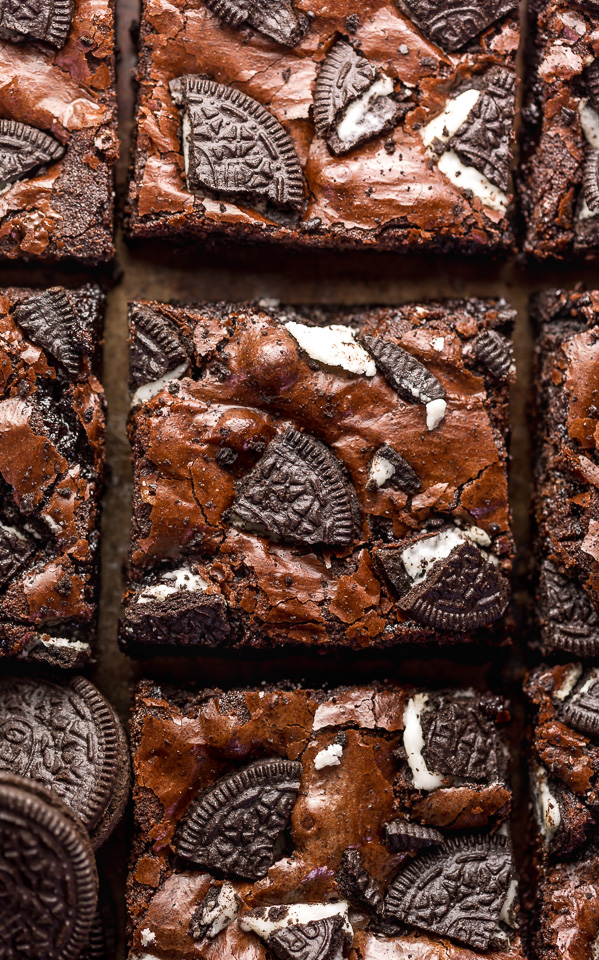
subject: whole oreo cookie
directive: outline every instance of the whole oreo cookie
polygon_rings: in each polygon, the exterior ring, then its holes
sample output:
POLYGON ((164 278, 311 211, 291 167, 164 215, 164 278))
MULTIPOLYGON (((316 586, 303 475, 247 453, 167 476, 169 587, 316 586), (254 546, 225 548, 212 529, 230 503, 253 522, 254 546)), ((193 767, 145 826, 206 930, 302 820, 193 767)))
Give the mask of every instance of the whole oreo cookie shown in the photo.
POLYGON ((38 960, 76 960, 88 941, 96 913, 98 882, 94 855, 86 832, 78 820, 56 795, 25 778, 0 774, 0 872, 2 892, 0 899, 0 956, 5 960, 21 960, 26 957, 38 960))
POLYGON ((124 731, 113 710, 94 686, 82 677, 77 677, 64 684, 28 678, 0 679, 0 771, 29 778, 58 795, 78 817, 89 832, 94 846, 99 846, 110 833, 121 814, 128 795, 130 778, 128 748, 124 731))

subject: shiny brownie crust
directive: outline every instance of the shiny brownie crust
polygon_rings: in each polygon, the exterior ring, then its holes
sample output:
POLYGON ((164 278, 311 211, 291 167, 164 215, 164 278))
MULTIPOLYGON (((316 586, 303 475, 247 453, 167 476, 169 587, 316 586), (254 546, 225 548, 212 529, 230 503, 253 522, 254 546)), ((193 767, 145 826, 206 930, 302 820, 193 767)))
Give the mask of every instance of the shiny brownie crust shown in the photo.
POLYGON ((129 576, 120 638, 130 652, 159 647, 190 653, 199 647, 300 645, 362 648, 434 640, 443 642, 499 637, 509 598, 509 579, 513 550, 507 494, 508 385, 514 374, 509 338, 514 313, 502 301, 471 300, 387 308, 281 308, 253 305, 214 304, 183 307, 140 301, 131 305, 133 411, 129 427, 134 467, 133 521, 129 576), (342 330, 349 358, 317 350, 313 336, 342 330), (433 555, 432 565, 421 569, 423 543, 433 555))
POLYGON ((504 728, 510 713, 500 697, 466 691, 421 692, 390 684, 311 691, 287 685, 229 692, 172 690, 144 680, 137 688, 132 724, 134 776, 135 832, 128 887, 130 958, 151 954, 156 960, 230 957, 257 960, 296 956, 283 934, 267 943, 248 926, 267 907, 280 919, 292 903, 312 912, 315 905, 350 911, 344 951, 327 950, 324 925, 292 931, 296 950, 305 936, 314 952, 299 955, 328 960, 341 955, 357 960, 426 956, 460 958, 491 954, 494 958, 523 957, 516 921, 517 892, 505 822, 510 813, 511 795, 504 728), (404 902, 406 876, 412 888, 421 891, 408 909, 404 902), (233 911, 223 920, 225 898, 233 911), (251 793, 262 777, 262 790, 251 793))
MULTIPOLYGON (((0 195, 0 257, 39 260, 81 259, 92 263, 109 260, 113 255, 114 167, 118 154, 114 60, 114 20, 115 0, 76 0, 72 3, 23 5, 17 15, 21 24, 29 18, 39 23, 48 16, 47 8, 72 10, 72 17, 66 12, 64 32, 51 43, 16 32, 0 43, 0 118, 52 136, 60 156, 27 172, 0 195)), ((12 26, 10 9, 6 4, 1 11, 0 30, 12 26)), ((4 174, 4 162, 0 164, 0 177, 4 174)))
MULTIPOLYGON (((509 250, 513 245, 510 175, 515 80, 514 61, 519 41, 518 14, 510 0, 482 4, 474 19, 467 4, 452 3, 435 30, 415 21, 433 5, 423 2, 397 4, 390 0, 371 0, 359 7, 345 0, 330 3, 295 0, 284 5, 300 23, 300 41, 284 44, 246 22, 234 22, 233 10, 250 9, 252 4, 144 0, 140 36, 139 93, 129 206, 129 232, 135 237, 201 238, 214 233, 250 241, 264 240, 319 247, 371 246, 381 249, 471 253, 509 250), (436 166, 450 133, 423 143, 422 130, 455 98, 478 87, 489 92, 480 100, 463 143, 463 163, 491 176, 492 202, 483 201, 456 177, 453 181, 436 166), (275 203, 266 203, 263 186, 251 172, 268 168, 278 148, 256 153, 248 167, 239 172, 245 148, 233 128, 219 140, 231 97, 238 109, 241 95, 249 97, 275 119, 277 142, 284 142, 285 169, 270 192, 275 203), (346 95, 353 97, 364 91, 363 77, 389 77, 395 90, 385 103, 395 117, 352 149, 340 153, 335 124, 346 95), (191 75, 211 100, 204 113, 209 126, 200 134, 211 161, 201 184, 186 182, 178 92, 170 84, 191 75), (471 26, 478 24, 461 43, 448 35, 471 26), (214 97, 224 104, 223 114, 215 117, 214 97), (503 195, 498 207, 495 201, 499 182, 503 195)), ((273 124, 263 113, 260 123, 273 124)))
POLYGON ((537 587, 535 608, 541 648, 545 652, 564 651, 574 657, 596 655, 599 650, 599 549, 597 537, 599 529, 598 469, 596 459, 599 388, 599 328, 597 321, 599 293, 557 291, 533 298, 532 312, 539 331, 536 349, 537 389, 536 422, 536 481, 535 494, 537 587))
POLYGON ((103 484, 105 411, 103 390, 97 378, 104 298, 98 287, 87 286, 72 290, 55 288, 45 291, 4 289, 0 295, 0 657, 17 657, 71 667, 89 660, 96 624, 100 498, 103 484))
POLYGON ((529 13, 528 82, 523 113, 522 166, 520 176, 520 198, 526 222, 525 250, 538 257, 568 257, 577 252, 596 251, 599 241, 599 204, 593 199, 598 193, 597 142, 585 133, 593 123, 599 107, 596 58, 599 53, 596 25, 597 10, 593 3, 532 0, 529 13))

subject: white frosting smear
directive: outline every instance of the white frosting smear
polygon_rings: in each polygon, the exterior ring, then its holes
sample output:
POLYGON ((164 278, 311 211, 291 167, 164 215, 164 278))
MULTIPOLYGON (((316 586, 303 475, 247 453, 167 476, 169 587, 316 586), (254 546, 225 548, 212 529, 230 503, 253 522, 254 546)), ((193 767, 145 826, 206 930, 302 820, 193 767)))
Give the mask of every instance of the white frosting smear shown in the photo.
POLYGON ((424 739, 420 719, 420 715, 428 700, 427 694, 417 694, 409 700, 404 712, 404 728, 403 741, 415 788, 428 791, 441 787, 443 783, 443 776, 430 772, 427 767, 422 752, 424 745, 424 739))
POLYGON ((144 588, 137 598, 137 603, 148 603, 154 601, 160 601, 180 592, 202 592, 207 589, 208 583, 204 579, 187 568, 181 568, 165 574, 160 583, 144 588))
POLYGON ((188 364, 184 363, 174 368, 156 380, 138 387, 133 396, 132 401, 133 405, 148 401, 158 394, 168 383, 178 379, 184 374, 187 369, 188 364))
POLYGON ((355 340, 355 331, 347 326, 334 324, 324 327, 310 326, 289 320, 284 326, 302 348, 311 358, 328 366, 342 368, 352 373, 373 377, 376 372, 375 362, 367 351, 355 340))
POLYGON ((443 420, 445 416, 447 405, 446 400, 440 398, 430 401, 426 405, 426 414, 427 430, 430 432, 437 428, 443 420))
POLYGON ((314 760, 314 765, 317 770, 320 770, 326 767, 340 765, 343 752, 343 746, 339 743, 334 742, 317 754, 314 760))
MULTIPOLYGON (((336 128, 337 135, 341 143, 350 147, 365 137, 369 137, 378 133, 386 121, 386 117, 382 116, 380 112, 370 113, 370 105, 373 99, 388 96, 393 93, 394 87, 393 81, 388 75, 383 75, 376 81, 359 97, 351 102, 346 109, 342 118, 336 128)), ((389 115, 396 109, 390 101, 389 106, 389 115)))

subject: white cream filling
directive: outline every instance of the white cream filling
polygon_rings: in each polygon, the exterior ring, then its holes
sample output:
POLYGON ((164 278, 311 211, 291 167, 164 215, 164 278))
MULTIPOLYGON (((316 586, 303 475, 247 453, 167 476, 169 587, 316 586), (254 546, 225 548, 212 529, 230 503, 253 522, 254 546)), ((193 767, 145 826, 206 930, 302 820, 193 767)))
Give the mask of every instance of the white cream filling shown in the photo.
POLYGON ((443 420, 445 416, 447 405, 446 401, 441 398, 440 398, 429 401, 426 405, 426 416, 427 430, 430 432, 437 428, 443 420))
POLYGON ((499 920, 508 926, 514 927, 515 923, 513 913, 513 909, 517 895, 518 889, 518 884, 516 880, 512 879, 507 890, 506 897, 499 916, 499 920))
POLYGON ((431 566, 438 561, 449 556, 454 549, 465 542, 465 537, 462 532, 454 528, 449 528, 433 536, 415 542, 402 551, 401 558, 406 572, 415 584, 422 582, 426 577, 431 566))
POLYGON ((416 789, 429 791, 441 787, 443 783, 443 776, 430 772, 427 767, 422 752, 424 745, 424 740, 420 718, 421 713, 428 700, 428 696, 424 694, 417 694, 409 700, 405 709, 403 718, 404 724, 403 742, 414 783, 416 789))
MULTIPOLYGON (((591 149, 595 150, 599 150, 599 115, 593 107, 588 99, 584 98, 580 100, 578 109, 581 128, 584 136, 591 149)), ((590 209, 582 191, 576 218, 583 220, 597 216, 598 212, 590 209)))
POLYGON ((36 638, 28 648, 28 651, 41 644, 46 647, 59 649, 64 648, 77 652, 82 652, 91 653, 91 645, 82 641, 71 640, 64 638, 56 637, 58 638, 36 638))
POLYGON ((210 908, 203 911, 201 920, 202 924, 208 926, 207 937, 213 939, 238 918, 241 907, 241 900, 230 882, 225 882, 219 890, 218 897, 210 908))
POLYGON ((383 487, 394 474, 396 469, 394 464, 390 460, 386 459, 383 455, 375 454, 370 464, 368 476, 367 487, 371 488, 375 486, 379 488, 383 487))
MULTIPOLYGON (((305 903, 293 904, 285 907, 275 906, 261 910, 259 915, 246 914, 240 919, 239 924, 242 930, 254 933, 265 941, 273 934, 280 930, 299 925, 304 925, 331 917, 339 916, 343 918, 344 928, 349 937, 353 939, 353 931, 348 919, 349 905, 345 900, 334 903, 305 903)), ((341 949, 333 960, 342 959, 341 949)))
POLYGON ((563 701, 568 698, 582 674, 582 664, 573 664, 567 671, 559 688, 554 690, 553 694, 556 699, 563 701))
POLYGON ((388 75, 383 75, 376 81, 359 97, 349 104, 336 128, 337 135, 342 144, 350 146, 364 137, 369 137, 378 133, 382 125, 382 119, 380 115, 370 113, 370 104, 374 98, 387 97, 393 93, 394 87, 393 81, 388 75))
POLYGON ((310 326, 289 320, 284 326, 302 348, 311 358, 328 366, 342 368, 352 373, 373 377, 376 372, 375 362, 367 351, 355 340, 355 331, 347 326, 334 324, 324 327, 310 326))
POLYGON ((62 531, 61 525, 56 522, 49 514, 44 513, 42 516, 52 533, 56 535, 60 534, 62 531))
POLYGON ((22 542, 26 540, 26 538, 20 530, 11 525, 0 523, 0 530, 4 531, 7 535, 11 535, 15 537, 22 542))
POLYGON ((431 344, 434 350, 438 352, 442 352, 444 348, 445 341, 445 337, 437 337, 432 339, 431 344))
POLYGON ((208 582, 187 568, 181 568, 165 574, 160 582, 154 585, 144 588, 138 596, 136 603, 148 603, 154 601, 160 601, 180 592, 204 592, 208 586, 208 582))
POLYGON ((317 770, 320 770, 326 767, 340 765, 343 752, 343 745, 337 742, 334 742, 326 748, 320 751, 316 756, 314 760, 314 765, 317 770))
POLYGON ((504 192, 474 167, 464 164, 456 152, 448 149, 440 158, 438 164, 439 170, 447 176, 450 181, 462 189, 471 191, 485 206, 503 213, 507 210, 508 198, 504 192))
POLYGON ((579 694, 583 694, 587 693, 590 688, 596 681, 599 674, 599 669, 595 668, 596 669, 591 670, 588 678, 585 682, 580 689, 579 694))
POLYGON ((468 89, 457 97, 449 101, 442 112, 425 126, 420 132, 425 145, 429 146, 435 139, 445 143, 453 136, 465 121, 481 95, 481 90, 468 89))
POLYGON ((544 767, 538 765, 534 771, 534 775, 536 788, 535 793, 535 805, 539 826, 547 841, 551 840, 561 823, 561 814, 558 802, 549 789, 547 772, 544 767))
POLYGON ((132 399, 133 406, 138 403, 147 402, 159 393, 168 383, 178 379, 185 373, 188 363, 182 363, 156 380, 140 386, 135 392, 132 399))
POLYGON ((156 941, 156 934, 148 928, 146 928, 141 930, 141 943, 144 948, 156 941))

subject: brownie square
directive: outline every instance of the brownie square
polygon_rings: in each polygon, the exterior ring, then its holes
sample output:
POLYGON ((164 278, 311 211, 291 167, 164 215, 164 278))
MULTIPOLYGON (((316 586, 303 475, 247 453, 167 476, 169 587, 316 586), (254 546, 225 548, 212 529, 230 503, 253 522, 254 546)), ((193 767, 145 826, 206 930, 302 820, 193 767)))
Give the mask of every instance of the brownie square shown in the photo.
POLYGON ((537 384, 535 513, 537 526, 535 551, 537 576, 536 611, 539 643, 543 652, 565 651, 576 656, 593 656, 599 652, 599 506, 597 454, 597 427, 599 419, 599 328, 597 321, 599 310, 599 293, 557 291, 536 296, 532 302, 532 314, 538 328, 536 351, 537 384))
POLYGON ((243 960, 292 960, 298 956, 318 960, 426 957, 473 958, 492 950, 494 958, 523 957, 517 926, 517 886, 507 825, 511 801, 504 727, 510 712, 501 698, 468 690, 428 692, 388 684, 341 688, 327 692, 286 687, 232 691, 176 692, 144 680, 137 689, 132 726, 134 764, 135 838, 128 885, 131 958, 149 954, 154 960, 231 957, 243 960))
POLYGON ((0 291, 0 656, 46 661, 58 666, 77 666, 89 659, 95 630, 98 583, 99 501, 103 484, 105 411, 103 390, 96 376, 104 299, 98 287, 87 286, 71 291, 58 287, 43 291, 8 289, 0 291))
POLYGON ((359 6, 346 0, 287 0, 280 4, 211 0, 144 0, 140 37, 139 95, 128 229, 134 237, 200 238, 216 233, 235 239, 276 241, 294 245, 340 247, 361 246, 410 251, 506 252, 513 245, 511 168, 515 93, 514 59, 520 39, 516 0, 484 0, 474 8, 458 0, 439 5, 428 0, 382 0, 359 6))
POLYGON ((575 253, 596 251, 599 244, 599 61, 595 59, 598 51, 596 38, 597 6, 590 0, 578 3, 561 0, 533 0, 530 7, 530 23, 527 59, 528 79, 523 115, 522 168, 520 197, 526 224, 525 251, 540 257, 565 257, 575 253))
POLYGON ((168 305, 143 301, 130 305, 133 407, 130 428, 134 468, 133 520, 129 578, 121 638, 131 652, 158 646, 191 654, 200 647, 272 647, 278 645, 381 647, 400 642, 479 640, 494 637, 509 600, 509 576, 513 554, 507 487, 507 404, 514 367, 509 333, 514 314, 503 301, 469 300, 385 308, 290 308, 244 304, 168 305))
POLYGON ((110 259, 113 255, 114 167, 118 154, 114 65, 114 0, 42 0, 20 3, 4 0, 0 7, 0 257, 42 260, 82 259, 94 263, 110 259))

